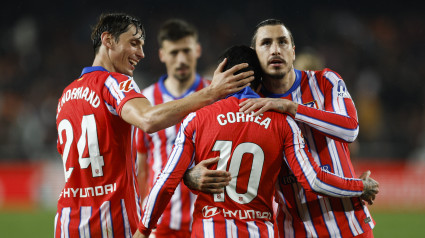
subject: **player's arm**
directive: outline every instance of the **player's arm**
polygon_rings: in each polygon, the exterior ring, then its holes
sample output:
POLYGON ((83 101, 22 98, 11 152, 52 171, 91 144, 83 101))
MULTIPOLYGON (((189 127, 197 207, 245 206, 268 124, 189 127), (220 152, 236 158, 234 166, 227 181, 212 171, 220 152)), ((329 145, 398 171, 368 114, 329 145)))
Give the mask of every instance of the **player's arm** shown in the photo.
POLYGON ((225 60, 219 64, 219 65, 214 73, 213 79, 210 85, 184 98, 153 106, 150 103, 146 98, 134 98, 125 103, 121 112, 121 116, 125 121, 138 127, 149 134, 171 126, 181 122, 184 117, 188 114, 214 102, 232 93, 239 91, 250 84, 253 79, 253 71, 244 72, 234 75, 234 73, 248 66, 246 63, 237 65, 223 72, 223 70, 226 60, 225 60))
POLYGON ((301 132, 296 123, 291 117, 286 117, 287 124, 285 136, 285 144, 284 148, 285 158, 287 164, 299 182, 305 190, 312 191, 324 195, 335 197, 361 197, 368 201, 373 200, 379 191, 379 187, 378 183, 369 177, 368 174, 363 174, 359 179, 342 177, 328 171, 322 170, 308 151, 301 132))
POLYGON ((182 122, 180 130, 176 138, 175 143, 166 164, 157 179, 155 183, 150 191, 145 204, 141 219, 138 226, 138 229, 141 234, 148 236, 153 228, 156 226, 157 222, 170 200, 176 188, 180 183, 184 174, 192 162, 194 150, 194 145, 192 139, 194 122, 192 119, 196 114, 192 113, 182 122))
POLYGON ((147 194, 148 190, 148 170, 147 159, 148 155, 147 153, 149 144, 145 141, 145 134, 142 130, 138 130, 136 134, 136 139, 137 159, 137 163, 138 171, 137 178, 139 186, 140 195, 142 202, 143 200, 147 194))
POLYGON ((330 70, 325 70, 320 73, 324 73, 323 87, 317 89, 318 98, 323 101, 317 104, 324 105, 324 108, 319 109, 296 103, 286 99, 274 98, 248 99, 240 104, 241 108, 240 111, 247 113, 259 109, 254 115, 258 115, 268 110, 272 110, 291 115, 295 120, 306 124, 329 137, 339 141, 352 142, 356 139, 359 131, 357 112, 354 104, 349 94, 341 77, 336 73, 330 70))
POLYGON ((139 186, 141 200, 143 201, 148 191, 148 173, 147 168, 148 170, 147 161, 147 153, 143 153, 137 152, 138 170, 137 178, 139 186))

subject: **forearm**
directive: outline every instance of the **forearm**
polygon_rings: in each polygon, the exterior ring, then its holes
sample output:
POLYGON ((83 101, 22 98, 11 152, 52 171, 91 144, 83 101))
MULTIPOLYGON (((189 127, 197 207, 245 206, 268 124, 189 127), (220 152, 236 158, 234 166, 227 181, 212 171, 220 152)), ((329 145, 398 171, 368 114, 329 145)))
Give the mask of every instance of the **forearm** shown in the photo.
POLYGON ((306 105, 299 105, 294 120, 304 123, 317 130, 332 138, 340 141, 349 142, 353 142, 357 137, 359 130, 359 126, 357 118, 355 112, 351 113, 347 115, 342 115, 332 111, 321 110, 305 106, 306 105))
POLYGON ((121 113, 121 117, 128 123, 136 126, 146 133, 153 133, 179 123, 191 112, 195 111, 217 100, 207 87, 184 98, 153 106, 150 103, 146 98, 135 98, 126 102, 122 108, 121 113))
POLYGON ((195 111, 203 107, 212 103, 217 99, 210 93, 208 88, 205 88, 181 99, 172 101, 165 103, 157 105, 153 107, 146 111, 144 117, 148 119, 146 122, 149 126, 146 132, 151 133, 161 130, 179 123, 190 113, 195 111))

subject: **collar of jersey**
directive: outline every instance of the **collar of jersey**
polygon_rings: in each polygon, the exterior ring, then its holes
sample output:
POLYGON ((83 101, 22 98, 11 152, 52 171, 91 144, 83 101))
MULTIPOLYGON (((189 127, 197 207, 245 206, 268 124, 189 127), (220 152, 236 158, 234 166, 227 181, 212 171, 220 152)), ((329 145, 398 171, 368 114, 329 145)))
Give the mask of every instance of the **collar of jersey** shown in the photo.
POLYGON ((286 93, 282 94, 275 94, 268 91, 267 90, 263 85, 261 88, 261 94, 268 98, 280 98, 285 97, 292 93, 300 84, 301 82, 301 76, 302 78, 301 72, 300 70, 294 69, 296 77, 294 82, 292 86, 286 93))
POLYGON ((90 73, 94 71, 104 71, 108 72, 108 70, 107 70, 101 66, 92 66, 90 67, 85 67, 82 72, 80 76, 80 77, 85 74, 90 73))
POLYGON ((235 97, 239 99, 250 98, 259 98, 261 97, 248 86, 241 90, 233 94, 228 95, 226 98, 233 97, 235 97))
POLYGON ((196 74, 195 80, 191 87, 185 92, 182 96, 178 97, 173 96, 166 88, 164 83, 166 78, 169 76, 166 74, 165 74, 160 77, 158 82, 160 90, 162 93, 167 95, 173 98, 174 100, 183 98, 190 94, 191 93, 196 90, 197 86, 198 87, 202 80, 200 75, 196 74))

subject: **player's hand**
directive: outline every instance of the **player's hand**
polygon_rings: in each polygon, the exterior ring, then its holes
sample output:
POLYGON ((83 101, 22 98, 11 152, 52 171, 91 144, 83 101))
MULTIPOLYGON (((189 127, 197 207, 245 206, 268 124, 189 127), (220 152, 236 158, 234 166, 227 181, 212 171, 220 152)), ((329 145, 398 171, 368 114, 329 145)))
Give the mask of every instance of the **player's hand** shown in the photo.
POLYGON ((143 234, 137 229, 134 235, 133 234, 133 238, 146 238, 149 236, 146 236, 143 234))
POLYGON ((233 93, 237 92, 250 85, 250 82, 254 80, 253 71, 242 72, 235 75, 233 74, 244 68, 248 67, 247 63, 238 64, 227 70, 223 72, 224 67, 228 59, 224 59, 218 66, 214 73, 213 78, 209 86, 211 94, 215 101, 223 98, 233 93))
POLYGON ((295 116, 298 106, 298 104, 289 100, 285 99, 277 98, 257 98, 253 99, 249 99, 244 101, 239 104, 240 108, 239 112, 245 112, 243 113, 248 114, 258 109, 253 115, 254 117, 259 115, 267 111, 271 110, 276 111, 282 113, 288 113, 293 115, 291 116, 295 116))
POLYGON ((363 183, 364 187, 362 195, 360 197, 370 205, 372 205, 375 199, 376 195, 379 191, 379 183, 373 179, 369 177, 371 173, 370 171, 367 171, 363 173, 359 178, 363 180, 363 183))
POLYGON ((219 157, 215 157, 202 161, 191 169, 186 172, 183 178, 186 186, 193 190, 197 190, 206 193, 220 193, 224 192, 224 187, 228 185, 231 179, 231 175, 230 172, 219 170, 212 170, 208 169, 209 166, 215 164, 219 161, 219 157))

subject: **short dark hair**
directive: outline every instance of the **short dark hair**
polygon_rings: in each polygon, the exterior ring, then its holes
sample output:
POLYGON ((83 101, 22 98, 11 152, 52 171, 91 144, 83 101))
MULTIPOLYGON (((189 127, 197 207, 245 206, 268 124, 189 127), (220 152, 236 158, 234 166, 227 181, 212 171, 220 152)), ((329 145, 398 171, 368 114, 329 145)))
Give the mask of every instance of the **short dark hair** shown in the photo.
POLYGON ((260 27, 267 26, 281 25, 286 28, 289 34, 292 45, 293 46, 295 46, 294 39, 292 34, 288 27, 286 27, 284 23, 282 21, 275 19, 268 19, 261 22, 255 27, 253 36, 251 40, 251 47, 255 49, 255 45, 257 37, 258 30, 260 27))
POLYGON ((140 30, 142 33, 141 38, 145 40, 145 31, 141 22, 138 18, 124 13, 104 13, 101 14, 97 23, 92 29, 91 37, 95 54, 97 54, 101 45, 101 36, 103 32, 109 32, 114 38, 116 42, 118 42, 120 35, 128 30, 131 25, 134 25, 136 28, 136 35, 140 30))
POLYGON ((198 32, 196 28, 191 24, 190 24, 184 20, 180 19, 169 19, 161 25, 157 38, 159 46, 160 47, 162 47, 163 41, 167 40, 172 41, 176 41, 188 36, 193 36, 197 42, 198 38, 198 32))
POLYGON ((223 70, 226 70, 238 64, 244 63, 248 63, 249 65, 248 67, 238 71, 235 74, 252 70, 254 74, 255 79, 251 82, 251 86, 254 90, 258 87, 261 82, 262 74, 262 69, 256 53, 253 49, 247 46, 243 45, 235 45, 225 50, 223 54, 219 58, 219 62, 220 62, 227 58, 227 62, 223 70))

